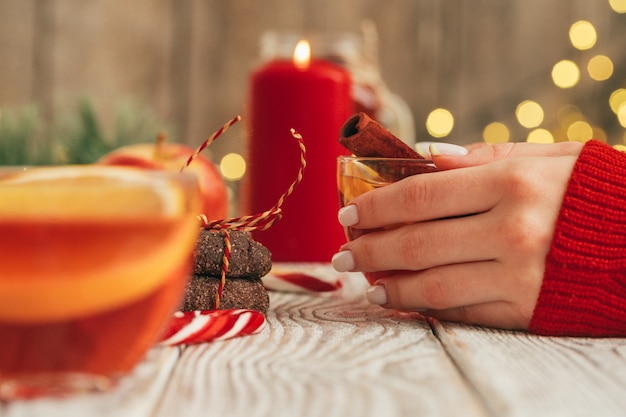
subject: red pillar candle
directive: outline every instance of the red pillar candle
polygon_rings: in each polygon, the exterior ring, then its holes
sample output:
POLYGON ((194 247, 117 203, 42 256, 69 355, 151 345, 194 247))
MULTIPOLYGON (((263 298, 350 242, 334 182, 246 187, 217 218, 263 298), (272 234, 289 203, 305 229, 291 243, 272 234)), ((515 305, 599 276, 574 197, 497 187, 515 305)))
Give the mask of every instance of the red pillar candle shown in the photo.
POLYGON ((254 232, 254 238, 271 250, 273 260, 283 262, 327 262, 346 239, 337 221, 336 157, 347 152, 337 141, 340 127, 354 111, 354 103, 351 94, 352 81, 349 72, 344 68, 325 60, 311 59, 309 44, 300 42, 296 48, 293 59, 277 59, 264 64, 251 73, 248 103, 248 160, 245 190, 242 197, 244 214, 260 213, 271 208, 296 177, 300 164, 299 149, 290 132, 291 127, 302 135, 306 148, 307 164, 302 181, 283 205, 283 218, 267 231, 254 232))

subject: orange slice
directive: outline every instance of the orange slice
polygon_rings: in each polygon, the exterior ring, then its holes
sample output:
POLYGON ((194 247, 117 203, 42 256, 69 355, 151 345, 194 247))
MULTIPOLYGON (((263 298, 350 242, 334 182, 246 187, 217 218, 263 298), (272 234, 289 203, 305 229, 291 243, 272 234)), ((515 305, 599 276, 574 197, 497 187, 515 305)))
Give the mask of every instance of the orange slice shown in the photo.
POLYGON ((345 166, 340 181, 341 181, 340 185, 344 200, 344 204, 347 203, 356 197, 366 192, 387 184, 387 182, 374 170, 365 164, 358 161, 353 161, 345 166))
MULTIPOLYGON (((190 194, 174 177, 175 173, 160 173, 121 167, 78 166, 57 168, 40 168, 0 178, 0 225, 12 222, 36 222, 43 224, 42 219, 52 219, 55 223, 64 222, 96 221, 114 223, 131 219, 155 219, 154 226, 177 223, 177 227, 167 240, 154 242, 150 250, 135 252, 128 262, 111 262, 98 265, 78 277, 40 271, 37 276, 27 277, 7 276, 0 264, 0 322, 31 322, 54 321, 79 317, 119 307, 146 296, 183 269, 182 265, 189 261, 199 230, 197 218, 199 199, 195 178, 191 179, 194 185, 190 194)), ((12 255, 23 262, 38 253, 16 254, 12 255)), ((0 239, 6 240, 5 247, 10 247, 11 237, 0 234, 0 239)), ((49 246, 56 246, 55 236, 51 236, 49 246)), ((12 254, 4 254, 7 263, 12 254)), ((66 259, 67 264, 72 265, 72 259, 66 259)))
POLYGON ((41 216, 59 218, 110 218, 146 216, 177 216, 184 207, 184 191, 176 185, 170 173, 123 167, 112 167, 93 165, 36 168, 0 179, 0 217, 26 217, 41 216))

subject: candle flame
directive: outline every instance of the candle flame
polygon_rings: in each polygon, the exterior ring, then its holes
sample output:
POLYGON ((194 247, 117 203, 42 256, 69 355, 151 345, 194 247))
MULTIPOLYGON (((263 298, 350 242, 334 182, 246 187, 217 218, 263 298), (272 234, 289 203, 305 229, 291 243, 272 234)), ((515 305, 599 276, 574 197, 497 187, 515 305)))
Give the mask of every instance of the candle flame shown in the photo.
POLYGON ((310 45, 308 41, 303 39, 298 42, 294 50, 293 59, 294 64, 299 68, 305 68, 309 66, 311 55, 311 50, 310 45))

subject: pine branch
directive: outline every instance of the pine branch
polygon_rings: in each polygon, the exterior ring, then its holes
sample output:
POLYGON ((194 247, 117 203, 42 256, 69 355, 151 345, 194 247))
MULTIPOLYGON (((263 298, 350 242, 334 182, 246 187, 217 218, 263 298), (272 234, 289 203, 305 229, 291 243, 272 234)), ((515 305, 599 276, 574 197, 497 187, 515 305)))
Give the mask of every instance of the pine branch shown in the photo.
POLYGON ((118 147, 138 142, 152 142, 162 128, 150 112, 127 104, 120 106, 116 115, 112 134, 107 134, 100 121, 92 104, 86 98, 78 103, 76 114, 71 114, 63 124, 54 121, 48 125, 44 123, 34 106, 16 111, 0 110, 0 165, 44 165, 93 163, 105 154, 118 147))

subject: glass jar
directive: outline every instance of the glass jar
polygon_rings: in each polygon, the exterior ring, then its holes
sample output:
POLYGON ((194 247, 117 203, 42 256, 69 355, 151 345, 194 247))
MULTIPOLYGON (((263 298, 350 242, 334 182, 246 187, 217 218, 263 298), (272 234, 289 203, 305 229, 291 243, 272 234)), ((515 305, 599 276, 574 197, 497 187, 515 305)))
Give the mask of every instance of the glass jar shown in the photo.
POLYGON ((263 62, 278 58, 291 59, 296 45, 300 40, 305 39, 310 43, 312 57, 327 60, 346 67, 351 73, 353 80, 352 94, 356 106, 356 110, 364 112, 387 128, 395 135, 411 146, 415 144, 415 129, 413 115, 406 101, 396 94, 389 90, 380 73, 378 62, 378 56, 377 37, 371 28, 362 35, 350 32, 318 32, 304 33, 293 31, 268 31, 262 35, 260 45, 260 58, 263 62))

